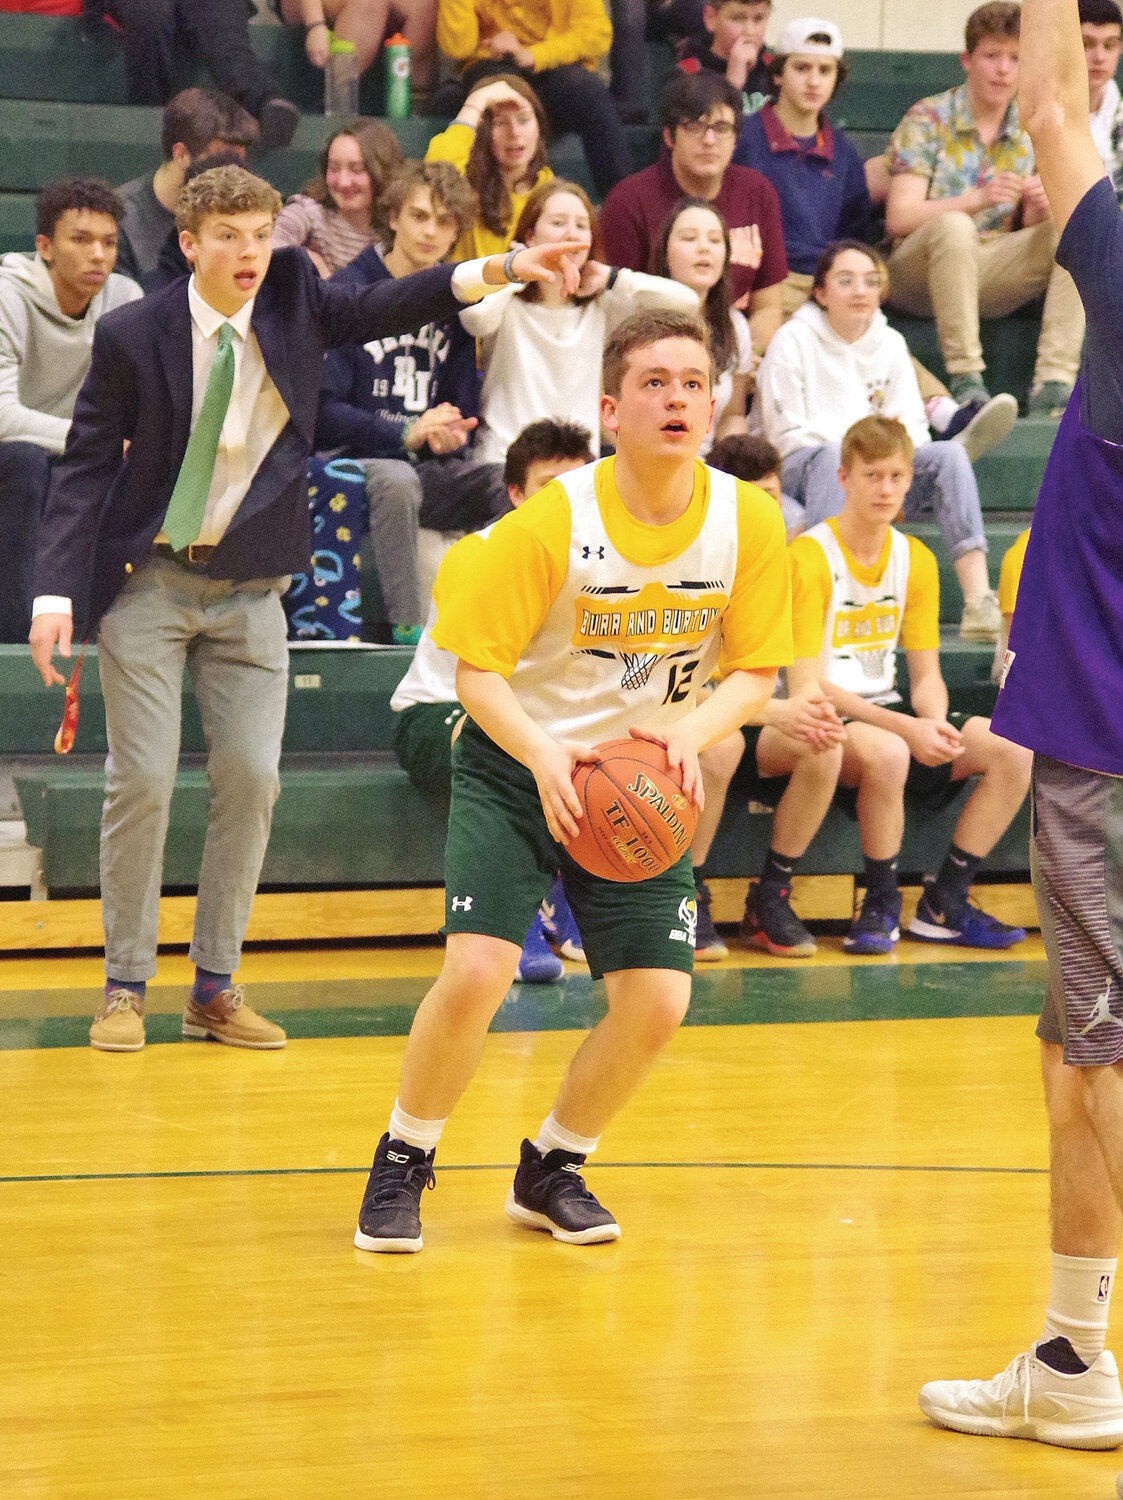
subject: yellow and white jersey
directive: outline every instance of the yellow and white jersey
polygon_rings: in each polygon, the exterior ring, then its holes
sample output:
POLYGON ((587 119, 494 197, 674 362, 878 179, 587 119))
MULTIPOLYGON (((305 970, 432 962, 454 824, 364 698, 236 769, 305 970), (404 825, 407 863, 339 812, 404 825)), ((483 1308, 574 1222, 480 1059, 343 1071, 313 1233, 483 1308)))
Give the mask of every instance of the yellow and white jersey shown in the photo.
POLYGON ((899 643, 907 650, 939 649, 938 567, 933 553, 915 538, 889 527, 880 557, 871 567, 861 564, 841 541, 836 518, 818 524, 793 542, 790 551, 793 587, 793 625, 797 658, 819 656, 822 679, 873 702, 887 704, 901 701, 896 688, 896 651, 899 643))
POLYGON ((653 729, 668 726, 689 712, 713 670, 773 670, 791 661, 790 586, 780 511, 769 495, 697 462, 692 497, 682 516, 667 525, 647 525, 633 518, 618 496, 611 457, 562 475, 488 530, 462 539, 445 555, 434 590, 438 612, 432 640, 472 666, 505 676, 526 713, 552 736, 592 743, 626 735, 632 724, 653 729))

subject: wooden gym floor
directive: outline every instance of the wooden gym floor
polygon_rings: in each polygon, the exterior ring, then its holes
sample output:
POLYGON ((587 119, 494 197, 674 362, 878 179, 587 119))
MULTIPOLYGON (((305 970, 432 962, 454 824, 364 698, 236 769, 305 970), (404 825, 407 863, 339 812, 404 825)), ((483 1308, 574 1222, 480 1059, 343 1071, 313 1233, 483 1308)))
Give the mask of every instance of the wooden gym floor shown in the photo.
POLYGON ((252 952, 241 972, 258 1007, 285 1020, 293 1040, 283 1053, 254 1054, 176 1039, 188 962, 164 957, 144 1054, 109 1057, 84 1045, 101 973, 95 960, 0 960, 0 1495, 6 1500, 385 1496, 528 1497, 1053 1497, 1110 1499, 1123 1458, 940 1433, 921 1418, 915 1392, 924 1379, 993 1374, 1038 1334, 1047 1286, 1047 1174, 1032 1019, 1045 968, 1036 936, 1006 959, 966 958, 904 943, 892 961, 842 961, 835 939, 802 966, 743 955, 699 972, 692 1015, 643 1091, 609 1131, 588 1176, 624 1228, 618 1244, 572 1248, 512 1226, 501 1212, 521 1135, 537 1127, 576 1039, 601 1002, 579 969, 557 986, 515 989, 502 1009, 477 1078, 444 1135, 420 1257, 366 1257, 350 1243, 369 1158, 393 1098, 404 1030, 440 954, 435 948, 252 952))

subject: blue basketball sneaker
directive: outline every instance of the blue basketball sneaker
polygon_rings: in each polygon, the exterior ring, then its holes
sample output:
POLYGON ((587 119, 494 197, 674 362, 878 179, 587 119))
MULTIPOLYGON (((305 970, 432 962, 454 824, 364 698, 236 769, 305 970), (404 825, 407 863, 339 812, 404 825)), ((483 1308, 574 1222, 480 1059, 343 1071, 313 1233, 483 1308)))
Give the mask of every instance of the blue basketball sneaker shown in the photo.
POLYGON ((564 976, 564 965, 550 947, 543 928, 542 915, 537 913, 526 936, 516 972, 516 982, 531 983, 552 983, 564 976))
POLYGON ((900 936, 901 895, 898 889, 890 893, 867 888, 859 913, 853 921, 849 932, 843 943, 845 952, 860 955, 885 955, 892 951, 900 936))
POLYGON ((582 938, 567 900, 560 875, 555 880, 549 893, 542 904, 540 913, 544 932, 547 938, 562 958, 581 963, 586 962, 582 938))
POLYGON ((908 926, 908 935, 923 941, 997 950, 1007 949, 1022 941, 1027 936, 1025 928, 1008 925, 986 913, 966 899, 954 904, 945 902, 936 894, 935 877, 925 877, 923 890, 915 916, 908 926))

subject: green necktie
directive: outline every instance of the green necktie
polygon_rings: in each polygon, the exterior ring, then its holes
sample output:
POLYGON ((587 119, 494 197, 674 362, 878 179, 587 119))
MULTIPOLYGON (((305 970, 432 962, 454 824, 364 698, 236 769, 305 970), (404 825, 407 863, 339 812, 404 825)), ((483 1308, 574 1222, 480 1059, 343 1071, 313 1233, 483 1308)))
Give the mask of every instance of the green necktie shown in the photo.
POLYGON ((220 435, 232 393, 235 369, 235 358, 232 342, 234 330, 230 322, 224 322, 219 331, 217 350, 212 364, 199 414, 189 439, 162 528, 174 549, 178 551, 195 541, 201 529, 214 472, 220 435))

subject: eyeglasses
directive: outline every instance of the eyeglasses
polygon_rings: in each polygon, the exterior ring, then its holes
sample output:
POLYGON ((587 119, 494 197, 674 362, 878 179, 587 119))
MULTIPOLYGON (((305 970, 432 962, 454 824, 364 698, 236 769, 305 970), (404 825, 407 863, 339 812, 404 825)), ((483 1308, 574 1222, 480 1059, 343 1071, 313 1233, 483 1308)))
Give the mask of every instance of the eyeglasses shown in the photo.
POLYGON ((868 290, 880 291, 882 287, 882 279, 878 273, 872 273, 862 276, 844 272, 829 275, 827 279, 840 289, 847 290, 860 286, 868 290))
POLYGON ((712 133, 716 139, 728 139, 736 133, 736 125, 730 121, 715 121, 693 120, 679 122, 677 128, 691 139, 703 139, 707 134, 712 133))

